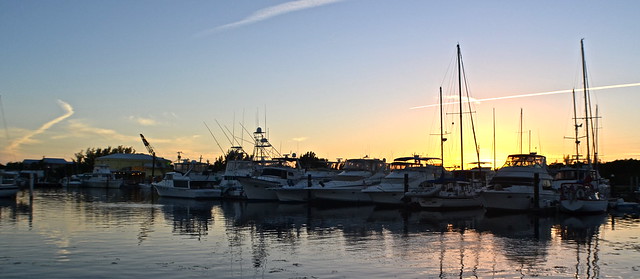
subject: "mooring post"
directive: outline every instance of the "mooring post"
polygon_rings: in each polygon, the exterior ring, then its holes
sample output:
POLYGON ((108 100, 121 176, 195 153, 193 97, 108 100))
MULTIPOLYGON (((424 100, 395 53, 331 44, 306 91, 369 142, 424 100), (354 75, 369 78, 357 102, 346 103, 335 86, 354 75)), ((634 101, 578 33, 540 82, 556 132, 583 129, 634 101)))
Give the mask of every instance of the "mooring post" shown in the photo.
POLYGON ((29 174, 29 191, 30 199, 33 199, 34 185, 35 184, 34 177, 34 173, 32 172, 30 173, 29 174))
POLYGON ((539 209, 540 207, 540 182, 539 173, 535 173, 534 176, 534 209, 539 209))
POLYGON ((408 173, 405 173, 404 176, 404 193, 407 193, 408 191, 409 186, 409 182, 408 182, 409 180, 408 175, 409 177, 408 173))

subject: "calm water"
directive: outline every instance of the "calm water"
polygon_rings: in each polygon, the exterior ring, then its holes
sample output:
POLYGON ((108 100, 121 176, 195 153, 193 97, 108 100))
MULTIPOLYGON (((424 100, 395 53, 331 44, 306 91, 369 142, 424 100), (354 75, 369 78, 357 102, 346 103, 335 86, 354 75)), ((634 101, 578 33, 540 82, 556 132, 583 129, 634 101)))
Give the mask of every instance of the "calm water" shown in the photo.
POLYGON ((534 217, 526 215, 487 216, 481 211, 440 213, 426 211, 405 213, 395 209, 378 209, 372 206, 348 207, 324 207, 271 203, 248 203, 221 201, 199 201, 158 198, 147 189, 112 190, 64 189, 36 189, 31 200, 27 191, 20 192, 15 199, 0 199, 0 277, 9 278, 318 278, 529 278, 640 278, 640 220, 635 217, 604 215, 580 217, 534 217))

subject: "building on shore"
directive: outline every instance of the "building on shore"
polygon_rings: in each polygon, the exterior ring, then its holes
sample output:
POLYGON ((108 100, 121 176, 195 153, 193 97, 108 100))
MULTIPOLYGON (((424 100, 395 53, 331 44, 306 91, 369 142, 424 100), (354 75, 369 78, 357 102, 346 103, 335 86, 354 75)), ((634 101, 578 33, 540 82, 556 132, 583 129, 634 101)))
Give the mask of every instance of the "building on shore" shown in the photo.
POLYGON ((162 176, 168 171, 172 170, 171 161, 160 157, 155 157, 155 168, 153 162, 153 156, 145 154, 128 154, 119 153, 95 158, 94 166, 99 166, 106 165, 113 171, 122 172, 126 176, 144 176, 141 178, 132 180, 147 179, 153 176, 157 178, 162 176))

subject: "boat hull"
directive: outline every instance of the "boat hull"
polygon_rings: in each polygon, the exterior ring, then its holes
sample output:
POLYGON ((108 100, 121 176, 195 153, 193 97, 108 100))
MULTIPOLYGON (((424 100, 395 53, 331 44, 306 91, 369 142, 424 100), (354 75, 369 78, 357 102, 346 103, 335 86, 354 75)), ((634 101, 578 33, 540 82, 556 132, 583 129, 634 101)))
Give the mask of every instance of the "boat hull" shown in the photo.
POLYGON ((19 190, 19 187, 14 185, 8 186, 3 186, 0 186, 0 197, 11 197, 16 195, 19 190))
POLYGON ((275 190, 269 188, 274 188, 281 187, 280 183, 253 178, 238 178, 238 180, 241 184, 245 195, 248 200, 279 200, 275 190))
MULTIPOLYGON (((480 193, 480 200, 483 206, 488 210, 522 211, 532 210, 536 209, 534 205, 534 194, 527 192, 517 192, 494 190, 487 190, 480 193)), ((559 199, 558 195, 550 193, 541 193, 539 200, 539 209, 548 209, 555 208, 559 199)))
POLYGON ((367 193, 363 193, 362 190, 365 187, 359 186, 361 187, 352 187, 330 188, 313 189, 312 192, 313 195, 316 200, 321 200, 339 202, 362 203, 371 203, 372 201, 370 197, 367 193))
POLYGON ((281 188, 275 189, 276 194, 279 201, 284 202, 307 202, 313 199, 312 193, 309 189, 305 188, 285 188, 281 188))
POLYGON ((404 191, 367 191, 366 194, 368 194, 372 202, 379 204, 392 205, 404 205, 404 199, 405 195, 404 191))
POLYGON ((482 207, 482 203, 478 197, 471 197, 451 198, 433 197, 428 198, 419 198, 418 203, 422 208, 429 209, 438 210, 457 209, 461 209, 478 208, 482 207))
POLYGON ((560 200, 560 210, 564 212, 570 213, 583 214, 589 214, 602 213, 607 211, 608 205, 608 200, 560 200))
POLYGON ((204 189, 195 189, 172 187, 160 185, 154 185, 160 197, 186 198, 195 199, 205 199, 222 198, 222 189, 212 189, 208 188, 204 189))

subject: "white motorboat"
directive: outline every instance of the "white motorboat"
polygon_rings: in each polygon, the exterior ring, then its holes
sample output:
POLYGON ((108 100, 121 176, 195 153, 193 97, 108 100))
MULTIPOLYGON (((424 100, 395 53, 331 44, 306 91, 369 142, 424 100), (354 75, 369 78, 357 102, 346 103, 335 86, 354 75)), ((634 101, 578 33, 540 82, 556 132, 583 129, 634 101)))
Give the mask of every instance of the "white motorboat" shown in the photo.
POLYGON ((294 185, 300 181, 304 176, 304 170, 301 169, 298 158, 291 158, 285 157, 283 158, 277 158, 267 161, 261 162, 261 169, 259 175, 251 177, 238 177, 237 179, 241 184, 247 199, 252 200, 278 200, 276 190, 285 185, 294 185))
POLYGON ((484 207, 488 210, 498 210, 521 211, 540 209, 547 209, 556 207, 560 198, 559 192, 551 188, 552 176, 547 172, 546 157, 535 153, 528 154, 517 154, 509 155, 503 167, 498 170, 486 189, 483 189, 480 193, 480 198, 484 207), (539 181, 534 181, 537 174, 539 181), (535 200, 539 201, 536 206, 535 200), (536 199, 536 192, 539 197, 536 199))
POLYGON ((117 176, 110 170, 109 166, 105 165, 99 165, 94 167, 94 169, 90 177, 82 181, 82 185, 86 187, 97 188, 120 188, 124 182, 123 178, 117 176))
POLYGON ((308 188, 311 191, 312 199, 339 202, 372 202, 371 198, 368 194, 361 191, 368 186, 380 184, 381 180, 387 175, 387 165, 385 161, 380 159, 363 158, 361 159, 349 159, 345 161, 342 172, 335 176, 331 181, 315 184, 308 188))
POLYGON ((458 209, 466 209, 483 207, 478 195, 477 187, 467 180, 441 178, 430 182, 434 185, 432 188, 436 188, 435 186, 439 186, 440 190, 435 195, 422 197, 413 195, 413 200, 419 204, 421 208, 437 210, 458 209))
POLYGON ((6 172, 2 171, 4 172, 0 172, 0 198, 5 197, 12 197, 16 195, 19 190, 17 178, 19 177, 19 172, 6 172))
POLYGON ((418 186, 425 181, 435 179, 445 172, 444 168, 441 166, 439 158, 412 156, 414 157, 404 157, 396 158, 393 162, 389 164, 390 173, 383 178, 379 184, 366 187, 362 192, 368 194, 371 199, 374 203, 390 205, 400 205, 404 204, 405 193, 418 189, 418 186))
POLYGON ((215 180, 209 179, 194 179, 188 174, 183 174, 179 172, 167 172, 160 182, 151 183, 157 191, 159 196, 164 197, 190 198, 195 199, 218 198, 222 197, 222 192, 221 188, 215 186, 215 180))

